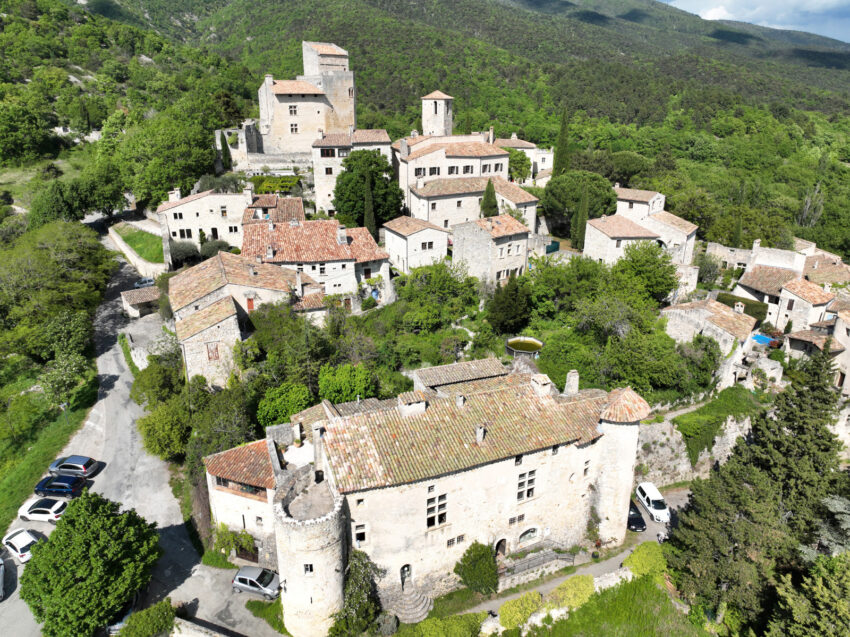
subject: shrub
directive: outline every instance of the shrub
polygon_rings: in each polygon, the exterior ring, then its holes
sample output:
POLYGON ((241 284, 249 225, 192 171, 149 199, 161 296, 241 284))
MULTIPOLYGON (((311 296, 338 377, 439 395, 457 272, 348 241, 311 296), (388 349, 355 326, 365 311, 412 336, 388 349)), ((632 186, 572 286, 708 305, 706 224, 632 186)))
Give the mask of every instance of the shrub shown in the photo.
POLYGON ((169 634, 172 628, 175 615, 175 610, 171 604, 170 597, 148 608, 132 614, 120 632, 120 637, 154 637, 158 635, 169 634))
POLYGON ((477 592, 484 594, 495 592, 498 584, 498 572, 495 557, 495 550, 491 547, 474 541, 465 552, 454 568, 454 573, 459 576, 465 586, 477 592))
POLYGON ((269 389, 259 403, 257 411, 257 420, 261 426, 266 427, 281 423, 288 422, 290 416, 307 408, 313 403, 313 396, 307 387, 299 383, 285 382, 280 385, 269 389))
POLYGON ((785 363, 786 357, 785 353, 779 349, 775 349, 769 353, 768 358, 772 360, 778 361, 783 364, 785 363))
POLYGON ((506 602, 500 607, 499 612, 500 624, 505 628, 510 629, 517 628, 525 623, 532 614, 540 608, 541 602, 541 594, 535 591, 528 591, 518 598, 506 602))
POLYGON ((588 600, 594 593, 594 579, 592 575, 577 575, 566 580, 550 593, 547 600, 552 602, 559 607, 566 607, 572 609, 578 608, 588 600))
POLYGON ((487 616, 486 612, 458 615, 442 618, 429 618, 417 624, 401 624, 396 634, 400 637, 477 637, 482 623, 487 616))
POLYGON ((719 293, 717 297, 717 301, 733 308, 738 301, 744 304, 744 313, 756 318, 759 323, 765 320, 768 308, 766 304, 742 297, 735 296, 728 293, 719 293))
POLYGON ((377 305, 377 301, 370 295, 363 300, 361 304, 361 309, 364 311, 375 308, 377 305))
POLYGON ((282 634, 288 634, 284 625, 281 599, 280 597, 270 602, 258 600, 248 600, 245 607, 256 617, 263 619, 276 631, 282 634))
POLYGON ((666 559, 662 548, 658 543, 650 541, 638 545, 630 555, 624 560, 623 564, 631 570, 635 577, 641 577, 645 575, 659 576, 665 573, 667 569, 666 559))
POLYGON ((219 251, 229 252, 230 248, 229 244, 223 240, 218 239, 216 240, 211 240, 207 241, 201 246, 200 253, 202 258, 206 259, 217 255, 219 251))

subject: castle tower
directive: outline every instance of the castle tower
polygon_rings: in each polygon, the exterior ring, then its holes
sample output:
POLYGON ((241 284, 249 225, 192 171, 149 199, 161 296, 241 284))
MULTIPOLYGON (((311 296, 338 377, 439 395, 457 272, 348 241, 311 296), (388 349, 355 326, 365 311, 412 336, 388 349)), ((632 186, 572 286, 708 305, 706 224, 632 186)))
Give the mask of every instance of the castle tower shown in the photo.
POLYGON ((453 132, 453 117, 452 112, 453 98, 439 90, 422 97, 422 132, 424 135, 437 136, 450 136, 453 132))
POLYGON ((344 578, 347 555, 347 517, 343 508, 344 500, 326 481, 315 483, 312 467, 308 465, 295 471, 288 484, 277 490, 285 495, 275 504, 276 542, 282 601, 287 629, 294 637, 325 637, 333 623, 333 615, 343 607, 344 578))
POLYGON ((647 402, 629 387, 612 390, 609 394, 609 402, 600 415, 599 430, 603 435, 598 442, 600 455, 597 460, 597 509, 600 519, 599 535, 603 542, 621 543, 625 537, 627 517, 633 482, 640 421, 649 416, 651 410, 647 402), (632 460, 624 463, 623 458, 632 460))

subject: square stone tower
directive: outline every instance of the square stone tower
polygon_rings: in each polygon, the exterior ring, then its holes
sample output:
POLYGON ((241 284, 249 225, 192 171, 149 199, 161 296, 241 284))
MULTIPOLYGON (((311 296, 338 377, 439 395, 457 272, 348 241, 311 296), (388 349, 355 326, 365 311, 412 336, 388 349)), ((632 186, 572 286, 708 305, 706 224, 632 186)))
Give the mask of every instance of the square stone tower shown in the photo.
POLYGON ((422 102, 422 132, 425 135, 436 136, 450 136, 453 132, 453 98, 445 93, 437 90, 421 98, 422 102))

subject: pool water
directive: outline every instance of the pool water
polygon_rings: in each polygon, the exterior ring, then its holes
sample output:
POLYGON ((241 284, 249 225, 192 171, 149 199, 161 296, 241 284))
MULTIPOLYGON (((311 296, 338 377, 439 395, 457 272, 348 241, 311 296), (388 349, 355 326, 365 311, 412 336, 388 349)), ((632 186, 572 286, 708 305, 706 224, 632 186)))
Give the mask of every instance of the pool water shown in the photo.
POLYGON ((773 339, 769 336, 762 334, 754 334, 751 338, 760 344, 769 345, 773 339))
POLYGON ((542 343, 517 339, 508 340, 508 346, 517 351, 532 352, 536 352, 542 348, 542 343))

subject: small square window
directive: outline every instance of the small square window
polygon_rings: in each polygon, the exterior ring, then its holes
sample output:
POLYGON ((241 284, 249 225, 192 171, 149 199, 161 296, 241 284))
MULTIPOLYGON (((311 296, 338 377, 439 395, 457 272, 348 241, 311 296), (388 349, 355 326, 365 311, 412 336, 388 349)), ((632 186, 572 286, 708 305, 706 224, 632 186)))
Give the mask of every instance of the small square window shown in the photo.
POLYGON ((553 445, 552 450, 552 455, 557 455, 559 450, 559 445, 553 445))
POLYGON ((296 116, 297 114, 297 105, 289 105, 289 115, 292 116, 296 116))
POLYGON ((256 524, 257 526, 262 527, 263 525, 263 518, 259 516, 257 516, 256 519, 256 524))
POLYGON ((436 210, 436 202, 431 202, 430 204, 430 208, 432 211, 436 210))
POLYGON ((518 466, 522 464, 523 455, 517 455, 515 458, 515 465, 518 466))
POLYGON ((616 246, 617 248, 621 247, 622 242, 623 241, 618 239, 617 241, 616 239, 616 246))
POLYGON ((465 535, 461 534, 463 535, 459 535, 456 540, 456 543, 459 544, 463 543, 465 540, 465 535))
MULTIPOLYGON (((449 223, 448 220, 444 220, 443 225, 444 228, 448 228, 449 227, 449 223)), ((848 335, 850 335, 849 333, 848 335)))
POLYGON ((517 520, 516 517, 511 517, 509 520, 509 525, 515 525, 517 520))
POLYGON ((355 525, 355 540, 363 544, 366 540, 366 534, 365 525, 355 525))
POLYGON ((462 206, 462 200, 458 200, 456 203, 456 207, 459 208, 463 207, 462 206))
POLYGON ((364 500, 363 498, 360 498, 356 500, 356 505, 359 506, 363 506, 365 501, 364 500))
POLYGON ((517 517, 517 522, 520 523, 524 521, 526 515, 522 514, 518 516, 517 517))
POLYGON ((298 132, 298 124, 296 123, 291 123, 290 126, 290 130, 291 134, 297 134, 298 132))
POLYGON ((432 493, 434 490, 434 485, 431 485, 427 487, 427 491, 428 493, 432 493))
POLYGON ((331 167, 326 167, 325 170, 325 174, 328 175, 332 175, 333 173, 333 168, 331 167))
POLYGON ((447 540, 447 548, 454 546, 455 542, 455 538, 451 538, 447 540))
POLYGON ((312 575, 314 571, 313 568, 313 564, 304 564, 304 574, 307 575, 312 575))

